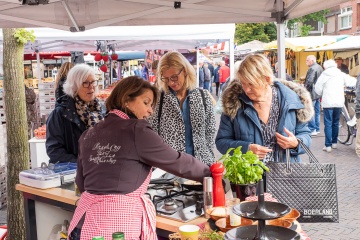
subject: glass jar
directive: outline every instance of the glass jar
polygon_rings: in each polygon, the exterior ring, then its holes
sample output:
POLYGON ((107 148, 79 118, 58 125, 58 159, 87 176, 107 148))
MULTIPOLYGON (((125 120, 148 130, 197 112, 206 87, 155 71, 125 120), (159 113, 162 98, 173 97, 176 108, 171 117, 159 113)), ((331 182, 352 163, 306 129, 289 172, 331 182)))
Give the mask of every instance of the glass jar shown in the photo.
POLYGON ((112 240, 124 240, 125 239, 124 234, 123 232, 114 232, 112 235, 112 240))
POLYGON ((234 213, 232 210, 235 205, 240 204, 240 199, 236 198, 234 198, 226 201, 227 212, 226 223, 227 226, 237 226, 241 225, 241 217, 234 213))

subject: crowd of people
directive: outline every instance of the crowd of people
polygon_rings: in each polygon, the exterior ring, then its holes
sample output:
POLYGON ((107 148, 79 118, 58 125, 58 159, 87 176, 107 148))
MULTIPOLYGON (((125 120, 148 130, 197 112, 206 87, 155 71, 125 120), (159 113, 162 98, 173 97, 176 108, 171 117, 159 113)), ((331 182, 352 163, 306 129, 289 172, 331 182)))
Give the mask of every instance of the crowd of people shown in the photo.
MULTIPOLYGON (((82 239, 97 235, 111 238, 111 233, 121 229, 127 237, 137 239, 156 239, 156 222, 154 206, 145 195, 153 167, 160 168, 170 173, 196 181, 202 181, 203 177, 210 176, 209 168, 215 161, 214 148, 223 154, 230 148, 242 147, 241 152, 253 151, 263 162, 276 161, 286 161, 286 149, 290 150, 290 161, 301 162, 300 155, 304 153, 299 141, 310 147, 312 137, 320 131, 320 97, 324 114, 325 151, 329 152, 336 147, 340 112, 344 103, 343 86, 355 86, 356 81, 343 73, 334 60, 325 61, 323 69, 312 55, 307 57, 306 62, 309 68, 304 87, 288 79, 279 79, 273 71, 267 58, 261 54, 248 55, 244 60, 235 64, 235 76, 230 80, 230 68, 222 61, 215 64, 211 62, 199 63, 199 87, 195 69, 181 53, 172 51, 165 54, 151 66, 156 78, 155 83, 144 80, 143 72, 123 79, 118 82, 107 99, 105 110, 96 97, 98 88, 93 69, 85 64, 64 67, 65 71, 56 87, 64 92, 58 96, 55 110, 50 115, 47 121, 47 132, 46 147, 51 163, 66 162, 77 162, 76 184, 82 194, 69 228, 69 238, 73 240, 82 239), (215 95, 220 97, 222 101, 220 126, 216 131, 213 98, 210 94, 214 82, 215 95), (106 176, 107 181, 101 181, 106 176)), ((360 109, 356 114, 360 116, 360 109)))

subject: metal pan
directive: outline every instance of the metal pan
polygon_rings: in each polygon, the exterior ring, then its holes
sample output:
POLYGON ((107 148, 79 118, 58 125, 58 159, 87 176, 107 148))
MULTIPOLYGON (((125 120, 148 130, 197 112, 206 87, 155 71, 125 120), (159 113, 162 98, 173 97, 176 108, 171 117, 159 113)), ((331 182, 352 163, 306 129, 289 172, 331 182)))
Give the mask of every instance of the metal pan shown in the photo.
POLYGON ((164 178, 152 179, 150 182, 150 184, 162 184, 174 186, 182 187, 189 190, 194 191, 203 191, 203 186, 201 183, 190 180, 184 178, 174 177, 175 178, 165 179, 164 178))

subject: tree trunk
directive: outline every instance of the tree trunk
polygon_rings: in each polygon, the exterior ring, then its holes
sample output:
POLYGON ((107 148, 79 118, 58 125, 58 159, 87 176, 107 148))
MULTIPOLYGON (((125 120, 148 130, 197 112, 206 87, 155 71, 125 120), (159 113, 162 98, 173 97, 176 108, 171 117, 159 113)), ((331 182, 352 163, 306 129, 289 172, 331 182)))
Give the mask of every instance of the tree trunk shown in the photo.
POLYGON ((24 80, 24 70, 23 65, 24 45, 17 42, 14 36, 16 29, 11 28, 9 29, 3 29, 3 54, 4 76, 4 85, 6 122, 7 138, 7 195, 7 213, 8 239, 15 240, 26 240, 23 199, 21 193, 15 189, 15 185, 19 183, 19 172, 29 167, 29 150, 27 129, 26 108, 24 80))

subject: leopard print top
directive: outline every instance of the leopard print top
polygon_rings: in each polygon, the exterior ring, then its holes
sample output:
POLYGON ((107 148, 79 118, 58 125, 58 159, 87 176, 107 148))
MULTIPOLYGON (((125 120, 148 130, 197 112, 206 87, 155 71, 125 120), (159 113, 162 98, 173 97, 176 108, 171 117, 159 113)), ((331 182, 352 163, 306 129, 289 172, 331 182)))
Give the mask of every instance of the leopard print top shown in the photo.
MULTIPOLYGON (((205 110, 201 94, 199 89, 195 89, 189 93, 190 120, 192 127, 194 150, 194 156, 209 166, 215 161, 214 148, 215 144, 214 140, 215 136, 215 116, 212 101, 208 92, 204 91, 206 110, 205 110)), ((164 140, 164 141, 177 151, 185 152, 185 126, 177 98, 170 91, 164 95, 159 131, 158 130, 158 121, 159 103, 156 107, 152 116, 148 120, 155 132, 157 132, 164 140)))

